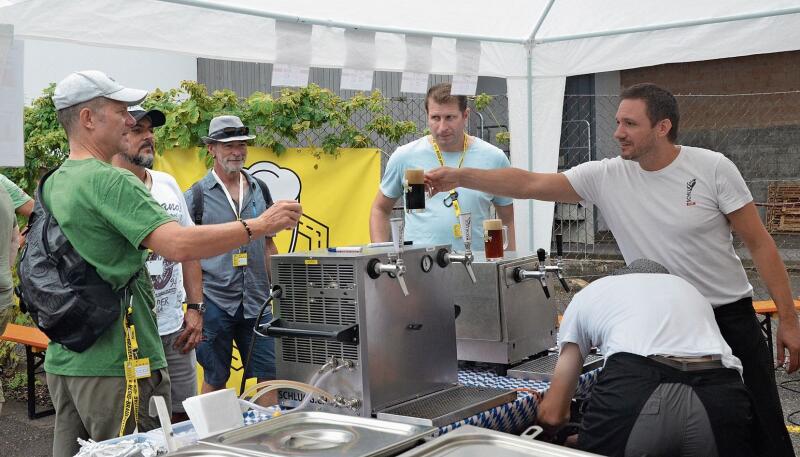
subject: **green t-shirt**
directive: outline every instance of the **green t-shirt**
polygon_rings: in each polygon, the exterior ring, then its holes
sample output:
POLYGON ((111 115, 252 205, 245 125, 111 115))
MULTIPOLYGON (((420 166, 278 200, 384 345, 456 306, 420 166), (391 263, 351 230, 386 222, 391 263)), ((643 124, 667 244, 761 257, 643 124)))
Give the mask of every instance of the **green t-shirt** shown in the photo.
POLYGON ((4 175, 0 173, 0 184, 8 193, 10 197, 13 204, 13 208, 17 209, 28 201, 33 199, 27 194, 12 181, 4 175))
MULTIPOLYGON (((135 274, 139 273, 132 285, 134 307, 132 322, 136 330, 140 358, 149 357, 152 370, 166 367, 164 352, 157 328, 152 284, 145 268, 147 251, 139 248, 143 239, 159 226, 173 220, 152 197, 141 181, 131 173, 96 159, 68 160, 44 183, 43 199, 77 252, 96 269, 100 277, 110 283, 116 291, 124 287, 135 274)), ((94 344, 83 352, 74 352, 57 343, 49 343, 44 369, 50 373, 69 376, 124 376, 125 347, 122 311, 120 318, 103 333, 94 344)))
POLYGON ((16 218, 11 199, 6 191, 0 188, 0 333, 2 333, 8 320, 10 319, 14 305, 13 296, 13 281, 10 266, 10 248, 12 232, 16 224, 16 218))

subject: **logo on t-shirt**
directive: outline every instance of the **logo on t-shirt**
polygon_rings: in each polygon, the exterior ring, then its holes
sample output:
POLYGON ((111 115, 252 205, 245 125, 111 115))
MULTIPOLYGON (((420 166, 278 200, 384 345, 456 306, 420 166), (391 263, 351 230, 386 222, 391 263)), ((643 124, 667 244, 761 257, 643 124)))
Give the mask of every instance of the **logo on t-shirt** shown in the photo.
POLYGON ((694 178, 690 180, 689 180, 686 185, 686 206, 693 206, 697 203, 696 202, 692 200, 692 191, 696 184, 696 179, 694 178))
POLYGON ((172 280, 174 267, 177 263, 166 259, 155 253, 151 253, 148 257, 148 261, 160 261, 164 263, 160 273, 155 275, 151 274, 151 279, 156 295, 163 289, 164 289, 169 285, 172 280))

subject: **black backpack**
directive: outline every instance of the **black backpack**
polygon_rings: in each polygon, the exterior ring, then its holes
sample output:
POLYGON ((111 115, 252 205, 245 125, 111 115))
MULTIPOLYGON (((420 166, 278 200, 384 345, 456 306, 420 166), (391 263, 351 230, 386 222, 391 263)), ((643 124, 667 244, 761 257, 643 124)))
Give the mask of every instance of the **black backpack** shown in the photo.
POLYGON ((17 263, 20 285, 18 289, 21 307, 29 313, 39 328, 53 341, 61 344, 73 351, 82 352, 91 346, 104 331, 117 320, 120 314, 123 295, 127 287, 115 292, 110 285, 99 276, 95 268, 83 259, 73 247, 46 206, 42 197, 44 183, 55 170, 51 170, 41 180, 37 188, 34 210, 29 220, 26 242, 17 263))
MULTIPOLYGON (((192 192, 192 208, 193 206, 192 217, 195 225, 202 225, 204 210, 204 195, 199 181, 191 185, 190 189, 192 192)), ((252 177, 260 187, 267 209, 273 204, 271 194, 266 183, 254 176, 252 177)))

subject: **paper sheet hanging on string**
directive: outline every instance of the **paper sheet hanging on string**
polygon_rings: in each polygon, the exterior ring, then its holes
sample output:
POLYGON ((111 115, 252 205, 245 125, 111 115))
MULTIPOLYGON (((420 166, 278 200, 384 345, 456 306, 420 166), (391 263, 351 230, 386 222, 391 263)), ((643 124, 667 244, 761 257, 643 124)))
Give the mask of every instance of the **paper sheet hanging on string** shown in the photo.
POLYGON ((312 26, 307 24, 292 23, 276 21, 276 61, 273 66, 272 81, 272 86, 284 86, 303 87, 308 85, 311 57, 311 40, 312 26))
POLYGON ((451 95, 475 95, 477 87, 478 72, 480 63, 481 44, 479 41, 465 40, 457 40, 456 45, 456 72, 453 77, 451 88, 451 95))
POLYGON ((23 122, 24 100, 23 82, 24 42, 20 40, 10 40, 4 59, 0 61, 0 112, 0 161, 0 166, 19 167, 24 166, 24 145, 23 122))
POLYGON ((406 61, 401 82, 401 92, 416 93, 427 93, 428 77, 430 73, 431 63, 431 52, 432 38, 421 36, 405 36, 406 50, 406 61))
POLYGON ((345 57, 345 62, 341 77, 340 88, 346 90, 353 90, 370 91, 373 86, 373 80, 375 64, 375 33, 370 31, 352 30, 347 29, 345 33, 346 52, 345 57))

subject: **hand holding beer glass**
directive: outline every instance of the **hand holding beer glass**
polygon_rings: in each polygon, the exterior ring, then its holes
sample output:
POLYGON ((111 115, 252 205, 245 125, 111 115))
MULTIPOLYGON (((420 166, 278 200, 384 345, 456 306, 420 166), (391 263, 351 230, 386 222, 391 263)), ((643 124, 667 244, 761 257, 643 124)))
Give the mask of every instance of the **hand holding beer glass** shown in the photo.
POLYGON ((424 180, 424 169, 406 169, 404 182, 405 208, 407 213, 425 212, 426 195, 424 180))
POLYGON ((501 219, 487 219, 483 221, 484 233, 484 238, 485 256, 487 260, 494 260, 503 258, 504 250, 508 248, 508 227, 503 225, 501 219))

